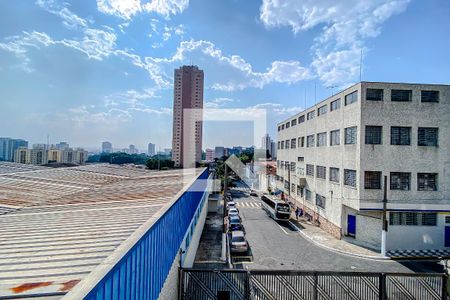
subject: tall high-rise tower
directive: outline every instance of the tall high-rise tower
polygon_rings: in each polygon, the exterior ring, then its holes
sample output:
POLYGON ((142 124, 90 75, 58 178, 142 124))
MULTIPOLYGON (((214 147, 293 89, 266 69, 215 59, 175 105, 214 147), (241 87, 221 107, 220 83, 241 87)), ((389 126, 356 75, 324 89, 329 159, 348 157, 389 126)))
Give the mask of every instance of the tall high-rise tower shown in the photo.
POLYGON ((192 113, 183 113, 184 109, 203 109, 203 97, 204 75, 203 71, 196 66, 184 66, 174 71, 174 95, 173 118, 173 131, 172 154, 172 160, 175 162, 175 166, 184 167, 193 167, 190 162, 183 162, 186 157, 193 158, 193 161, 200 162, 202 150, 202 122, 198 118, 198 113, 196 120, 192 113))

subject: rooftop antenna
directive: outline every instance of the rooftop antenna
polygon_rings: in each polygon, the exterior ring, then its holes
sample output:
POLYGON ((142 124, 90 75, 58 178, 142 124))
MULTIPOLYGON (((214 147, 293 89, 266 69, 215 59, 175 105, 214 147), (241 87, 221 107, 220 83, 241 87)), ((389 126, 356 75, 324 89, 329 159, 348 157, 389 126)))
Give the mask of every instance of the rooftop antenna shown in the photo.
POLYGON ((361 83, 362 79, 362 66, 363 54, 363 50, 361 47, 360 54, 360 61, 359 76, 359 80, 361 83))

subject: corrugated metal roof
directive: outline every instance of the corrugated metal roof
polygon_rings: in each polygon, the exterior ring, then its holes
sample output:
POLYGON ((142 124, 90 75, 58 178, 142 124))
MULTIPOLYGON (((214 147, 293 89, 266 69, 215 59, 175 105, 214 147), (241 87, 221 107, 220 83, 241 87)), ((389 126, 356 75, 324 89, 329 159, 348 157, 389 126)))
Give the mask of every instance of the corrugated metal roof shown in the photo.
POLYGON ((193 178, 196 172, 192 169, 189 174, 182 170, 154 172, 144 170, 108 165, 92 165, 72 168, 52 169, 33 168, 27 169, 20 165, 0 163, 0 298, 5 297, 61 297, 70 290, 109 256, 143 224, 166 205, 183 187, 182 174, 193 178))

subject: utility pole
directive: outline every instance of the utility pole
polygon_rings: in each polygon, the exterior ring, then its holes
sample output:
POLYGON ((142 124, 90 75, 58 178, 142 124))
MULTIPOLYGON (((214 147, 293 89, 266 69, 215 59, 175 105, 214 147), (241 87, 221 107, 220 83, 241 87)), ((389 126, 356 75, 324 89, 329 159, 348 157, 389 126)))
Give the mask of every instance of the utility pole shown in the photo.
POLYGON ((226 200, 228 185, 227 187, 228 172, 228 168, 226 162, 224 162, 224 169, 225 167, 224 174, 224 187, 223 204, 223 233, 226 233, 225 216, 226 218, 226 200))
POLYGON ((288 171, 288 194, 290 199, 292 197, 290 197, 291 195, 291 175, 290 177, 291 169, 291 164, 293 163, 289 162, 288 171))
POLYGON ((386 257, 386 236, 388 228, 387 217, 387 212, 386 214, 387 208, 387 176, 384 176, 384 184, 383 203, 382 222, 382 231, 381 250, 381 254, 386 257))

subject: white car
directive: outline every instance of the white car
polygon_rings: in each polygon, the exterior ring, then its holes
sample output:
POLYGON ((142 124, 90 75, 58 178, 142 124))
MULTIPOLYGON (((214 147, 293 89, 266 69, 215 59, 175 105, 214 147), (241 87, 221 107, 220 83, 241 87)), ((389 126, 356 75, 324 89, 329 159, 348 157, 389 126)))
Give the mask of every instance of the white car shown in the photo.
POLYGON ((230 208, 228 211, 228 215, 230 216, 234 215, 238 216, 239 214, 239 212, 237 208, 230 208))
POLYGON ((230 248, 231 252, 247 253, 248 249, 248 243, 245 237, 245 235, 243 231, 233 231, 231 234, 230 248))
POLYGON ((236 203, 232 201, 230 201, 231 202, 228 202, 226 207, 228 208, 226 209, 235 208, 236 207, 236 203))

